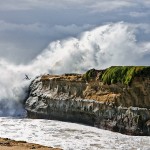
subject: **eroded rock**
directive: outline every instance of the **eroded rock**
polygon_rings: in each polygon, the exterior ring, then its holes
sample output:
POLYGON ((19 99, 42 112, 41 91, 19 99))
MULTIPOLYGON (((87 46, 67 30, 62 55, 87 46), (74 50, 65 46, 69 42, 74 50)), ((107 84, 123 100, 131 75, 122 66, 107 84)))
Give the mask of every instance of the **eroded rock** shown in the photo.
POLYGON ((130 86, 128 86, 120 83, 108 85, 96 79, 96 80, 87 81, 82 78, 82 75, 70 75, 55 76, 49 75, 36 78, 31 84, 30 89, 30 93, 29 97, 26 102, 25 109, 26 107, 28 117, 33 118, 57 119, 59 120, 76 122, 83 123, 101 128, 132 135, 150 135, 150 79, 146 78, 138 79, 136 77, 130 86))

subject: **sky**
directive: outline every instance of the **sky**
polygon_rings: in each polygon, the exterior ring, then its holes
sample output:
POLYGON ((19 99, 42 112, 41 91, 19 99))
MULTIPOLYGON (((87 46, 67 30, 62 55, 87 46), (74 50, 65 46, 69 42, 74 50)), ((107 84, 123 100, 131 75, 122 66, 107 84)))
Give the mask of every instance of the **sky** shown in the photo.
POLYGON ((112 24, 121 23, 133 28, 136 41, 139 45, 144 45, 143 48, 148 51, 141 64, 149 65, 147 60, 150 58, 150 53, 148 50, 150 49, 150 0, 7 0, 3 1, 1 0, 0 5, 0 58, 6 59, 8 61, 17 64, 28 64, 40 54, 43 50, 47 48, 50 43, 57 40, 62 40, 67 39, 71 37, 77 38, 81 36, 85 31, 90 31, 98 27, 112 23, 112 24))

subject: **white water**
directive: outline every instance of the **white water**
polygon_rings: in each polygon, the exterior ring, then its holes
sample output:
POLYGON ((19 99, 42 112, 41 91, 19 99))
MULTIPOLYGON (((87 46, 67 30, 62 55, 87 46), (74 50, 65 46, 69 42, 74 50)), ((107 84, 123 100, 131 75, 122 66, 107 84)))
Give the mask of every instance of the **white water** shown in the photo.
POLYGON ((65 73, 81 73, 89 69, 94 68, 100 69, 114 65, 149 65, 149 59, 144 59, 149 56, 150 50, 149 42, 145 43, 140 41, 136 41, 136 32, 138 29, 123 22, 119 23, 109 24, 98 27, 90 31, 85 32, 77 38, 70 38, 63 40, 50 43, 48 47, 40 54, 36 58, 26 65, 21 64, 19 65, 14 64, 11 62, 7 61, 0 57, 0 71, 1 75, 0 80, 0 116, 12 115, 21 114, 23 110, 21 104, 26 94, 25 92, 30 82, 23 79, 27 73, 33 80, 37 76, 46 73, 60 74, 65 73))
MULTIPOLYGON (((60 41, 56 41, 50 44, 46 49, 27 65, 22 64, 18 65, 12 63, 0 57, 0 71, 1 75, 0 80, 0 116, 15 116, 23 113, 24 111, 22 104, 23 99, 26 95, 26 90, 31 81, 24 80, 24 75, 27 74, 33 79, 40 74, 49 73, 59 73, 57 74, 76 72, 80 73, 86 70, 93 68, 101 69, 113 65, 150 65, 149 60, 144 58, 150 54, 150 42, 148 41, 144 43, 136 40, 136 33, 137 29, 125 23, 115 23, 98 27, 90 31, 87 31, 77 38, 71 38, 60 41)), ((43 120, 12 119, 10 118, 0 118, 0 136, 19 140, 23 140, 31 142, 35 142, 40 144, 61 147, 69 150, 73 149, 77 150, 82 149, 88 149, 92 150, 101 149, 148 149, 150 146, 150 137, 132 137, 106 131, 86 126, 55 121, 43 120)))
POLYGON ((0 137, 5 137, 17 140, 23 140, 28 142, 32 142, 48 146, 51 146, 63 148, 65 150, 107 150, 111 149, 126 150, 150 150, 150 137, 129 136, 121 134, 103 130, 88 126, 76 124, 74 123, 69 123, 57 121, 47 120, 40 120, 34 119, 36 120, 28 119, 6 118, 0 118, 0 137))

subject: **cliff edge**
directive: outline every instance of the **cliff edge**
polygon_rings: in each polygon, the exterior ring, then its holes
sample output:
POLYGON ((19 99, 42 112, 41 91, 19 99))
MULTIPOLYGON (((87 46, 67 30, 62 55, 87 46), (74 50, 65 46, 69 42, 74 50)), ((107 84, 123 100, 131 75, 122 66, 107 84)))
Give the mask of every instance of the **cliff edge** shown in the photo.
POLYGON ((114 66, 104 70, 98 70, 92 69, 88 71, 84 74, 75 74, 53 75, 45 75, 38 77, 31 83, 30 88, 30 93, 28 98, 25 104, 25 108, 27 111, 27 116, 31 118, 35 118, 56 119, 65 121, 69 121, 83 123, 94 126, 104 129, 108 129, 117 132, 133 135, 150 135, 150 67, 136 66, 114 66))

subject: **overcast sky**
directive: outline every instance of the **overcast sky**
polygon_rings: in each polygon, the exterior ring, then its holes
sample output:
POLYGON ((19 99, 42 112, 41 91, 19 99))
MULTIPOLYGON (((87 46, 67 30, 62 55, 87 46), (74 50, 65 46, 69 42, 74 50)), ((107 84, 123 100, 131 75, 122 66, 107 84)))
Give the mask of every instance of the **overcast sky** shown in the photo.
POLYGON ((96 27, 110 23, 115 23, 123 21, 128 24, 137 28, 136 37, 138 41, 145 42, 150 42, 150 0, 5 0, 3 1, 1 0, 0 5, 0 56, 16 63, 26 63, 35 58, 37 54, 47 47, 50 42, 60 39, 71 37, 78 37, 82 32, 90 30, 96 27))

